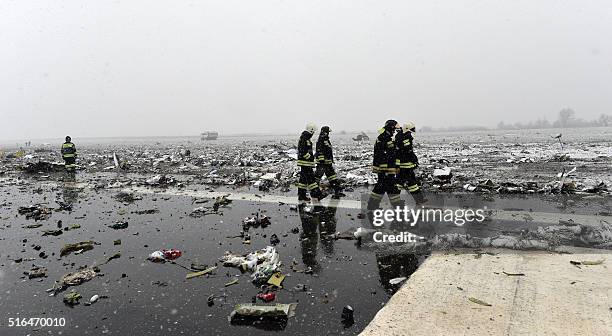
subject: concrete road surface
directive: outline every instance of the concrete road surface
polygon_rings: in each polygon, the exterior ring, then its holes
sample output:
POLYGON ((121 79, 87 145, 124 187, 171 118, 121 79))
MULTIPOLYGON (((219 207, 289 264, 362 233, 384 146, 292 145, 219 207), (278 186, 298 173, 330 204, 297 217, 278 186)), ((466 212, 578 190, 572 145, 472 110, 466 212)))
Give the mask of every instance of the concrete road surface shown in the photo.
POLYGON ((480 254, 433 254, 424 263, 377 314, 361 335, 588 335, 612 335, 612 255, 610 251, 592 250, 581 250, 574 254, 553 254, 542 252, 497 251, 496 255, 480 254), (600 261, 604 262, 597 265, 574 265, 569 261, 600 261))

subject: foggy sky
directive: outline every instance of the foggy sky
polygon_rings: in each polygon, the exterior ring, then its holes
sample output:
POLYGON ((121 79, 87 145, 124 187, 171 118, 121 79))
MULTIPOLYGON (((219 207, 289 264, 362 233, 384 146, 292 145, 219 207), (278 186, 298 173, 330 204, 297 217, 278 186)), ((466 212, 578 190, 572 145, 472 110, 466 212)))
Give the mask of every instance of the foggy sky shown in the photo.
POLYGON ((175 1, 12 1, 0 0, 0 139, 54 138, 95 136, 194 135, 210 129, 226 133, 299 132, 307 122, 330 125, 335 130, 376 130, 388 117, 436 127, 471 125, 495 126, 499 121, 514 122, 546 117, 552 122, 561 108, 570 107, 582 118, 591 119, 602 113, 612 114, 612 1, 492 1, 453 0, 443 1, 312 1, 175 1))

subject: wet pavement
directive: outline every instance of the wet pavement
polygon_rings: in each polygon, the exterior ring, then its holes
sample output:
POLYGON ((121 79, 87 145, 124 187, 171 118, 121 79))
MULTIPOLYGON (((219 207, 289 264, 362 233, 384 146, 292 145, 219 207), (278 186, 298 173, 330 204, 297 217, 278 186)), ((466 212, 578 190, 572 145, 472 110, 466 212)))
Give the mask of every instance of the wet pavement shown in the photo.
MULTIPOLYGON (((375 253, 355 247, 355 241, 330 239, 328 235, 357 227, 357 210, 328 208, 291 211, 289 205, 275 205, 235 201, 217 214, 194 218, 188 215, 196 205, 190 197, 143 195, 143 199, 127 205, 115 200, 111 192, 47 186, 35 193, 15 188, 3 188, 0 201, 3 205, 0 226, 2 244, 0 271, 0 315, 6 320, 11 317, 66 317, 66 327, 46 327, 38 333, 73 335, 108 333, 113 334, 157 335, 161 333, 192 334, 199 331, 208 334, 266 334, 265 328, 278 329, 278 326, 232 326, 227 319, 235 304, 251 302, 259 288, 252 284, 249 276, 234 268, 223 267, 217 260, 227 251, 242 254, 270 246, 270 237, 274 232, 281 241, 276 247, 283 264, 281 270, 287 275, 274 303, 297 303, 296 316, 289 319, 284 331, 288 334, 312 334, 325 329, 327 334, 355 334, 364 328, 397 287, 389 284, 390 279, 409 275, 416 269, 419 259, 413 255, 399 255, 377 258, 375 253), (117 252, 121 252, 121 257, 100 266, 100 273, 91 280, 52 297, 45 291, 65 274, 84 266, 100 265, 117 252), (188 267, 193 263, 219 266, 213 275, 186 280, 185 275, 191 271, 170 263, 157 264, 145 260, 149 253, 165 248, 178 248, 184 253, 175 263, 188 267), (72 211, 54 211, 49 219, 35 222, 43 226, 29 229, 23 227, 34 222, 17 213, 17 207, 22 204, 38 203, 57 208, 56 200, 74 205, 72 211), (271 217, 271 225, 265 228, 250 228, 251 244, 243 244, 241 238, 227 238, 240 235, 242 218, 260 213, 271 217), (88 240, 100 243, 91 250, 59 258, 59 252, 63 244, 88 240), (61 297, 74 288, 83 296, 80 304, 72 308, 64 305, 61 297), (47 278, 28 279, 23 273, 34 265, 48 268, 47 278), (353 326, 345 327, 341 322, 342 308, 350 304, 355 310, 353 326), (79 223, 80 228, 67 231, 58 236, 41 236, 44 230, 58 229, 58 221, 62 221, 62 229, 79 223), (129 222, 127 229, 117 230, 107 227, 118 221, 129 222), (100 300, 88 307, 82 304, 94 295, 102 296, 100 300), (139 215, 134 212, 156 208, 159 213, 139 215), (209 307, 206 300, 214 294, 214 305, 209 307), (238 284, 225 287, 232 279, 238 279, 238 284), (49 256, 43 259, 39 255, 43 252, 49 256), (122 245, 113 245, 119 238, 122 245)), ((2 321, 1 335, 20 335, 33 333, 34 327, 7 328, 7 321, 2 321)))

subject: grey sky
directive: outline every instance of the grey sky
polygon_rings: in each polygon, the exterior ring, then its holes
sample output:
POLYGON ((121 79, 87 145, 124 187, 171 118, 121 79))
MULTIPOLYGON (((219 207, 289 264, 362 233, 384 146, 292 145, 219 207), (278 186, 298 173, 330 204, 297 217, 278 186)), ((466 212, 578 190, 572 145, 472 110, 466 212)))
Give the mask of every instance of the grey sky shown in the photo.
POLYGON ((612 113, 612 1, 492 1, 451 0, 445 1, 246 1, 56 1, 0 0, 0 140, 72 136, 171 135, 194 135, 211 128, 226 133, 280 131, 299 131, 307 121, 330 124, 334 130, 376 129, 389 117, 437 127, 472 125, 494 126, 498 121, 522 121, 546 117, 552 121, 562 107, 572 107, 581 118, 594 118, 603 113, 612 113))

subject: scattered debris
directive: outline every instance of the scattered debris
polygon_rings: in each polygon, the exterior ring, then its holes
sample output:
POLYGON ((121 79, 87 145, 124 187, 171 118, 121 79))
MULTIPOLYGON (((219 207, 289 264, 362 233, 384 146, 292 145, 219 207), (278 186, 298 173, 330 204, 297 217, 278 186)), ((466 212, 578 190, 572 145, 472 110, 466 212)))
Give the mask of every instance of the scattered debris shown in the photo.
POLYGON ((220 207, 224 207, 230 204, 231 204, 232 201, 226 198, 230 195, 225 195, 227 196, 222 196, 215 199, 215 203, 213 205, 213 209, 216 213, 220 207))
POLYGON ((191 273, 189 273, 186 275, 186 279, 189 279, 202 276, 208 274, 209 274, 217 268, 218 267, 215 266, 211 267, 202 271, 195 272, 191 273))
POLYGON ((394 278, 389 280, 389 284, 394 285, 395 285, 399 284, 403 282, 408 278, 406 277, 397 277, 399 278, 394 278))
POLYGON ((106 263, 107 263, 115 259, 117 259, 121 258, 121 252, 118 252, 114 254, 107 259, 106 263))
POLYGON ((43 232, 42 236, 58 236, 63 234, 63 230, 59 229, 53 230, 55 229, 52 229, 48 230, 43 230, 43 232))
POLYGON ((508 276, 525 276, 525 274, 523 273, 508 273, 510 272, 503 271, 504 274, 508 276))
POLYGON ((124 229, 128 228, 128 222, 122 221, 118 221, 113 224, 108 226, 111 228, 117 230, 124 229))
POLYGON ((257 298, 267 303, 268 302, 274 301, 276 298, 276 294, 273 292, 270 292, 266 293, 260 293, 256 295, 257 298))
POLYGON ((145 183, 148 185, 154 186, 158 186, 163 187, 171 185, 175 183, 174 179, 163 174, 161 174, 153 177, 149 179, 147 179, 145 183))
POLYGON ((165 262, 166 260, 165 256, 164 256, 163 252, 159 251, 154 251, 149 255, 147 259, 150 261, 155 262, 165 262))
MULTIPOLYGON (((286 319, 294 316, 297 303, 285 304, 266 305, 249 303, 243 303, 235 306, 229 317, 229 321, 233 324, 251 324, 257 321, 263 321, 268 320, 275 321, 286 322, 286 319)), ((284 328, 285 324, 279 327, 284 328)))
POLYGON ((115 195, 115 199, 121 202, 126 203, 132 203, 137 200, 142 200, 142 197, 136 195, 132 192, 126 191, 121 191, 115 195))
POLYGON ((73 252, 79 252, 79 253, 90 250, 94 249, 94 244, 96 244, 95 242, 90 240, 91 241, 84 241, 76 243, 70 244, 66 244, 61 248, 60 253, 60 257, 62 257, 68 255, 73 252))
POLYGON ((243 256, 239 256, 228 253, 220 259, 224 266, 229 267, 238 267, 244 272, 248 271, 253 273, 251 275, 254 284, 266 283, 271 276, 280 268, 281 263, 279 259, 279 256, 274 247, 269 246, 264 249, 243 256))
POLYGON ((354 324, 354 309, 349 305, 348 305, 343 308, 341 315, 341 321, 345 328, 349 327, 354 324))
POLYGON ((97 273, 94 268, 85 268, 76 272, 66 274, 58 281, 56 281, 52 289, 48 290, 53 292, 55 294, 65 289, 70 286, 77 286, 85 282, 89 281, 95 277, 97 273))
POLYGON ((570 263, 574 265, 599 265, 604 263, 605 259, 598 259, 600 260, 591 261, 587 260, 583 261, 572 261, 571 259, 570 263))
POLYGON ((225 283, 225 287, 228 287, 239 283, 239 280, 237 279, 233 279, 233 280, 227 283, 225 283))
POLYGON ((275 272, 277 273, 272 274, 268 280, 267 279, 267 283, 276 287, 281 288, 282 288, 282 283, 284 280, 286 276, 284 275, 280 272, 275 272))
POLYGON ((470 297, 469 300, 470 301, 477 304, 485 306, 492 306, 492 305, 486 302, 476 298, 472 297, 470 297))
POLYGON ((64 295, 63 301, 66 305, 70 306, 74 306, 79 304, 79 301, 82 297, 82 295, 75 291, 72 291, 64 295))
POLYGON ((18 211, 20 215, 25 215, 27 219, 33 219, 36 221, 42 220, 46 220, 52 215, 52 210, 44 206, 40 205, 34 205, 30 206, 19 207, 18 211))
POLYGON ((36 266, 34 267, 28 271, 24 272, 24 274, 28 276, 29 279, 39 278, 43 277, 47 277, 47 269, 44 267, 40 267, 36 266))

